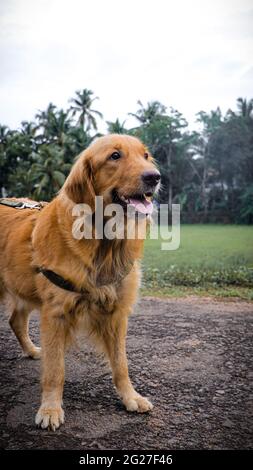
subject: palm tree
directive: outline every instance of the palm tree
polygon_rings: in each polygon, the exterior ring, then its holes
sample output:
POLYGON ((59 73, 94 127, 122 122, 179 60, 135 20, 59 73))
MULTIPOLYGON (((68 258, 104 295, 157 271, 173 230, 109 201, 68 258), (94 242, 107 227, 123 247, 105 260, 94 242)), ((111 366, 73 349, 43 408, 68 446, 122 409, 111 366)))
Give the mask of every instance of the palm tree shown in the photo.
POLYGON ((21 134, 28 136, 33 139, 36 133, 36 129, 37 131, 38 127, 34 122, 25 121, 22 121, 21 124, 21 134))
POLYGON ((51 130, 53 121, 54 123, 55 117, 56 107, 53 103, 49 103, 49 104, 46 110, 44 111, 39 110, 39 111, 35 116, 38 121, 38 129, 42 129, 42 134, 37 136, 41 141, 41 143, 48 143, 52 142, 52 134, 51 130))
POLYGON ((76 91, 76 96, 69 101, 73 104, 70 109, 72 112, 73 117, 74 115, 79 114, 78 120, 78 124, 83 128, 86 126, 87 131, 93 128, 93 129, 97 130, 97 125, 95 117, 94 118, 93 113, 103 119, 102 113, 96 110, 91 108, 92 105, 95 100, 99 98, 95 97, 92 97, 93 91, 86 89, 76 91))
POLYGON ((8 127, 4 125, 0 125, 0 144, 2 145, 6 144, 8 135, 9 135, 9 131, 10 132, 8 127))
POLYGON ((203 135, 208 141, 209 136, 222 125, 223 119, 222 113, 220 107, 217 107, 217 109, 213 110, 209 113, 202 111, 198 112, 196 115, 197 117, 196 122, 200 123, 203 127, 203 135))
POLYGON ((120 123, 119 119, 117 118, 115 122, 107 121, 106 121, 108 128, 107 128, 109 133, 122 134, 126 134, 127 132, 126 128, 124 127, 125 123, 125 121, 122 122, 124 123, 120 123))
POLYGON ((27 162, 25 162, 17 167, 9 174, 8 183, 8 196, 22 197, 26 196, 27 197, 33 197, 34 183, 34 177, 33 173, 32 168, 27 162))
POLYGON ((37 114, 34 116, 38 119, 40 127, 44 127, 54 114, 56 109, 56 107, 53 103, 49 103, 49 104, 46 110, 44 111, 39 110, 37 114))
POLYGON ((51 118, 51 122, 48 123, 48 130, 51 135, 56 138, 56 142, 62 147, 64 146, 71 125, 71 121, 69 117, 69 113, 68 111, 66 112, 61 109, 54 114, 53 114, 51 118))
POLYGON ((10 165, 8 164, 7 151, 8 139, 10 131, 9 131, 8 127, 4 125, 0 125, 0 198, 2 195, 4 185, 5 186, 8 175, 10 169, 10 165))
POLYGON ((100 136, 101 134, 96 133, 96 134, 92 136, 88 133, 81 127, 76 127, 72 126, 69 130, 67 138, 64 143, 65 155, 65 162, 73 162, 73 158, 79 155, 80 152, 87 148, 90 144, 95 138, 100 136))
POLYGON ((137 111, 136 113, 127 113, 130 115, 136 118, 140 123, 145 124, 150 124, 154 119, 158 117, 163 116, 166 114, 166 107, 158 101, 152 101, 147 103, 146 109, 140 100, 138 100, 137 103, 140 107, 137 111))
POLYGON ((45 111, 40 111, 36 116, 39 122, 38 128, 42 128, 43 134, 39 136, 43 143, 56 143, 62 147, 63 147, 68 133, 71 126, 71 119, 69 116, 69 110, 65 111, 61 109, 57 110, 56 106, 50 103, 48 107, 45 111))
POLYGON ((253 116, 253 99, 249 100, 248 102, 246 98, 245 99, 241 97, 237 99, 237 105, 238 111, 240 116, 244 118, 252 118, 253 116))
POLYGON ((37 153, 32 154, 35 161, 32 166, 32 170, 35 192, 35 197, 46 199, 51 199, 63 184, 68 173, 71 167, 70 163, 65 163, 64 160, 63 150, 59 146, 51 144, 50 146, 46 145, 41 145, 37 153))

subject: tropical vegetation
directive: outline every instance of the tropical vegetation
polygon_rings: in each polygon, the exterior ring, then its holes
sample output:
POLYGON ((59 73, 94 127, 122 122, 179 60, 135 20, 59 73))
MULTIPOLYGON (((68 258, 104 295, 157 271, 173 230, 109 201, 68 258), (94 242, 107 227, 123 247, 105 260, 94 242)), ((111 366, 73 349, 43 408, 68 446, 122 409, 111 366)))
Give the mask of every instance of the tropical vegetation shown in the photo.
MULTIPOLYGON (((168 108, 158 101, 151 101, 145 105, 139 100, 135 112, 128 112, 136 122, 136 127, 128 128, 125 121, 106 122, 108 132, 119 133, 127 133, 139 137, 147 144, 157 161, 162 173, 162 189, 159 196, 159 202, 168 203, 169 207, 174 203, 180 203, 183 222, 225 222, 253 224, 253 99, 238 98, 235 110, 230 109, 223 115, 219 108, 210 112, 201 111, 196 114, 197 130, 191 130, 184 116, 177 110, 172 107, 168 108)), ((11 129, 5 125, 0 125, 0 195, 5 196, 27 196, 37 199, 50 200, 57 192, 63 183, 76 156, 98 136, 98 119, 101 123, 104 115, 93 106, 96 98, 91 90, 83 89, 76 92, 74 97, 70 99, 70 107, 65 110, 58 108, 51 102, 46 109, 38 112, 32 122, 23 121, 18 129, 11 129)))

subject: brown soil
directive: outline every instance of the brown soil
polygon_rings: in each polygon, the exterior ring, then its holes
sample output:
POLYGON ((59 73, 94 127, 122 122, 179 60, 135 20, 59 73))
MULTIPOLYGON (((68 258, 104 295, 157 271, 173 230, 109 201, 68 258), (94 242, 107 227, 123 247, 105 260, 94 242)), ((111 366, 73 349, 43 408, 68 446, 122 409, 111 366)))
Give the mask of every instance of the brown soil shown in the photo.
MULTIPOLYGON (((209 299, 195 298, 164 300, 153 298, 144 298, 139 303, 129 323, 128 348, 130 374, 137 389, 152 400, 155 409, 148 415, 131 414, 125 411, 118 398, 111 383, 110 371, 86 344, 69 353, 67 357, 66 379, 64 397, 66 423, 55 433, 36 429, 34 422, 35 413, 39 405, 40 394, 39 377, 40 363, 20 356, 20 348, 8 325, 8 318, 1 309, 0 371, 1 391, 0 414, 0 448, 9 449, 232 449, 253 447, 253 363, 252 359, 253 345, 253 305, 245 302, 220 302, 209 299)), ((31 335, 38 344, 38 318, 34 317, 31 323, 31 335)))

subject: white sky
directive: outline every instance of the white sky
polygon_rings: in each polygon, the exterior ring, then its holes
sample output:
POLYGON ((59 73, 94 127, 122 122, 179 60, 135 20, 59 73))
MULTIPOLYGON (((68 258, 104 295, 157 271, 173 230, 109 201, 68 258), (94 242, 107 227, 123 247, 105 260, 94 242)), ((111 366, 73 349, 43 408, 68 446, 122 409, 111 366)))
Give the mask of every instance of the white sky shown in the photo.
POLYGON ((208 111, 220 105, 223 111, 236 106, 236 98, 240 96, 253 98, 253 0, 247 0, 44 0, 0 0, 0 123, 15 127, 23 120, 31 120, 38 109, 45 109, 50 101, 61 107, 66 107, 69 99, 77 89, 91 88, 100 99, 93 106, 103 112, 105 120, 126 119, 129 126, 134 123, 126 114, 137 110, 137 99, 144 101, 159 100, 167 106, 172 106, 181 111, 190 122, 194 123, 194 114, 202 109, 208 111))

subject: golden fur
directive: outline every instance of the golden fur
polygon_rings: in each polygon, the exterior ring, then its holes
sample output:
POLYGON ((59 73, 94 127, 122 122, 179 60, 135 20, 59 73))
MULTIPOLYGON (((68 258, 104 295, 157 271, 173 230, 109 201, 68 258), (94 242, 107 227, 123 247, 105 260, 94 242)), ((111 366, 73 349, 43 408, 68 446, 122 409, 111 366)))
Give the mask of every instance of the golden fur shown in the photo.
POLYGON ((75 203, 86 203, 94 207, 94 195, 103 195, 106 204, 111 202, 111 190, 116 187, 119 194, 134 194, 141 189, 141 174, 145 171, 155 169, 151 155, 145 160, 144 155, 147 150, 139 140, 130 136, 110 135, 97 140, 80 155, 65 183, 58 195, 40 211, 29 209, 19 210, 0 205, 0 297, 7 296, 11 304, 10 324, 19 341, 24 352, 34 358, 40 357, 40 350, 30 341, 28 329, 30 312, 35 308, 40 310, 41 319, 42 373, 42 404, 36 416, 36 423, 42 427, 56 429, 64 420, 62 405, 62 398, 64 379, 64 352, 76 331, 84 328, 108 358, 112 369, 114 383, 120 397, 129 411, 145 412, 153 408, 151 403, 135 391, 129 378, 125 346, 128 317, 136 300, 140 277, 139 260, 142 254, 143 240, 75 240, 72 235, 72 209, 75 203), (56 286, 35 270, 35 266, 44 266, 69 280, 79 289, 85 288, 88 292, 85 298, 56 286), (108 157, 115 149, 124 154, 120 161, 109 161, 108 157))

